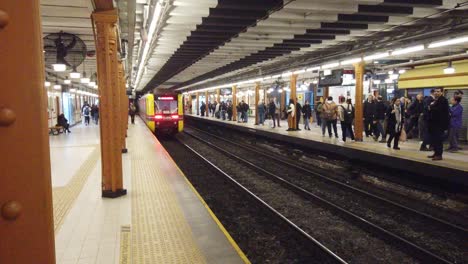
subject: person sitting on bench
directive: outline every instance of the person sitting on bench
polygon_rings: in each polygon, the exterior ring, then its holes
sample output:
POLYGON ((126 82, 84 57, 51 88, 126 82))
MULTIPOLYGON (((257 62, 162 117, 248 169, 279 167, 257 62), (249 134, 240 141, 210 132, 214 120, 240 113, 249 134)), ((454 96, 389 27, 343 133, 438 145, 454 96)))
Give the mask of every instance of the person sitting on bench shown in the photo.
POLYGON ((70 129, 69 131, 69 126, 68 121, 64 116, 64 114, 60 114, 58 117, 58 125, 63 127, 64 131, 64 133, 69 132, 67 133, 71 133, 70 129))

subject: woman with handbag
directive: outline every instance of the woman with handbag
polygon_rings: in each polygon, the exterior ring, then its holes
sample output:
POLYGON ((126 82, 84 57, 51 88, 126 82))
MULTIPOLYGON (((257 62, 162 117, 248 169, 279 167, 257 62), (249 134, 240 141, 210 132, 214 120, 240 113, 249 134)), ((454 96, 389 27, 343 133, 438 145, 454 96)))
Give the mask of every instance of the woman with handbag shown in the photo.
POLYGON ((390 106, 387 111, 388 122, 387 129, 390 136, 387 142, 387 147, 391 148, 391 143, 393 139, 393 149, 398 150, 400 149, 398 145, 402 131, 404 122, 404 112, 402 109, 401 102, 398 98, 393 98, 390 106))

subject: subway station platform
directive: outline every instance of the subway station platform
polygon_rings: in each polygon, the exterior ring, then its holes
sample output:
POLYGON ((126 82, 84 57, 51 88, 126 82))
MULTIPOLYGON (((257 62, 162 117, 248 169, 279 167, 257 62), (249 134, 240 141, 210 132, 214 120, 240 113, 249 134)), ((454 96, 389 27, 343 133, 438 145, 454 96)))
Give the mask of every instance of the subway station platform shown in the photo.
POLYGON ((140 264, 169 263, 249 263, 246 258, 211 212, 161 145, 138 118, 135 125, 129 125, 127 141, 128 153, 123 154, 124 187, 129 191, 127 195, 116 199, 101 198, 101 166, 99 126, 95 125, 85 126, 80 124, 71 128, 72 133, 50 136, 50 140, 56 249, 56 258, 58 264, 103 264, 136 263, 140 264))
POLYGON ((270 120, 266 120, 264 125, 254 125, 255 117, 249 117, 248 123, 241 123, 234 121, 223 120, 212 117, 203 117, 186 113, 185 118, 187 124, 193 124, 203 122, 207 124, 217 125, 289 143, 304 146, 317 151, 322 151, 340 155, 349 159, 367 162, 409 172, 452 184, 460 184, 468 187, 468 147, 464 145, 464 149, 456 153, 452 153, 444 151, 443 160, 437 161, 427 158, 433 152, 423 152, 419 151, 420 141, 416 140, 411 140, 400 143, 401 150, 394 150, 388 147, 383 143, 375 142, 372 137, 368 138, 364 137, 363 142, 352 142, 349 138, 345 143, 341 139, 341 129, 338 121, 338 138, 333 137, 329 139, 327 130, 324 138, 322 135, 321 130, 316 123, 310 124, 311 130, 304 130, 302 121, 299 126, 300 131, 285 131, 288 128, 286 119, 280 122, 281 127, 270 128, 270 120))

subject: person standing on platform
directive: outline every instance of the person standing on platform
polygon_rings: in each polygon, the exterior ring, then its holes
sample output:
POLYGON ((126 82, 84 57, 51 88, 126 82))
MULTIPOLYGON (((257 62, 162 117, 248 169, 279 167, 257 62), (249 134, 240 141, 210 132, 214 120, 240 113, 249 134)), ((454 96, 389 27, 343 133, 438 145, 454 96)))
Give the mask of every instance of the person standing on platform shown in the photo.
POLYGON ((397 150, 401 149, 398 146, 400 136, 403 128, 404 118, 403 109, 400 100, 396 98, 392 98, 392 103, 389 109, 387 110, 388 122, 387 129, 388 127, 389 138, 387 142, 387 147, 391 148, 392 139, 393 141, 393 149, 397 150))
POLYGON ((443 148, 443 141, 444 131, 448 129, 450 121, 449 112, 449 107, 447 99, 442 95, 444 89, 440 88, 435 88, 434 95, 435 97, 433 102, 428 106, 429 116, 428 129, 434 150, 434 154, 427 157, 432 159, 433 161, 442 160, 443 148))
POLYGON ((424 106, 423 113, 423 117, 422 128, 420 128, 423 132, 423 140, 420 147, 420 151, 432 151, 433 149, 430 136, 428 129, 430 113, 429 112, 429 108, 430 104, 434 101, 435 95, 434 96, 435 90, 436 89, 431 89, 430 94, 430 95, 425 98, 423 102, 424 106), (427 145, 431 145, 428 149, 427 145))
POLYGON ((408 122, 408 126, 406 127, 405 131, 407 134, 409 139, 415 137, 416 137, 416 133, 413 133, 413 129, 418 129, 419 131, 419 120, 423 113, 424 109, 423 98, 423 93, 422 95, 421 93, 416 96, 416 100, 408 107, 407 111, 409 118, 408 122))
POLYGON ((277 100, 275 96, 274 100, 275 108, 275 114, 277 122, 277 126, 280 127, 281 127, 280 124, 281 117, 280 113, 281 109, 280 103, 277 100))
POLYGON ((132 103, 130 103, 129 110, 129 114, 131 118, 131 124, 135 124, 135 120, 136 108, 134 104, 132 103))
POLYGON ((446 151, 452 152, 456 152, 459 150, 458 143, 459 132, 462 127, 462 120, 463 108, 460 103, 461 101, 461 97, 454 96, 451 100, 450 115, 449 139, 449 147, 446 151))
POLYGON ((302 130, 299 127, 300 120, 302 111, 302 107, 297 98, 296 99, 296 114, 295 112, 296 120, 296 130, 302 130))
POLYGON ((333 101, 333 97, 329 96, 327 100, 323 105, 322 110, 323 108, 322 123, 322 134, 324 137, 325 133, 325 126, 327 127, 330 139, 332 136, 331 128, 333 125, 333 130, 336 138, 338 138, 337 127, 338 108, 336 104, 333 101))
POLYGON ((200 111, 202 117, 206 116, 205 115, 206 108, 206 104, 203 102, 201 102, 200 111))
POLYGON ((233 106, 231 101, 228 101, 227 104, 227 109, 228 121, 232 121, 233 110, 233 106))
POLYGON ((342 132, 342 139, 345 143, 346 142, 346 138, 348 133, 349 133, 351 140, 355 140, 354 135, 352 128, 352 123, 354 119, 354 108, 351 103, 351 99, 349 99, 346 103, 344 97, 339 98, 341 101, 338 110, 338 114, 341 126, 342 132))
MULTIPOLYGON (((276 126, 275 122, 276 116, 276 106, 273 98, 270 98, 270 103, 268 105, 268 111, 272 118, 272 126, 270 127, 275 128, 276 126)), ((279 120, 278 123, 279 125, 279 120)))
POLYGON ((376 111, 374 123, 375 123, 374 140, 377 141, 379 137, 380 135, 382 139, 378 142, 382 143, 386 143, 386 134, 384 129, 384 125, 386 112, 386 107, 382 99, 384 99, 379 95, 377 98, 376 107, 376 111))
POLYGON ((363 109, 364 121, 364 128, 366 137, 372 136, 374 129, 374 123, 376 111, 376 106, 373 95, 369 94, 367 99, 364 103, 363 109))
POLYGON ((320 127, 322 127, 322 120, 323 104, 323 98, 319 98, 321 99, 317 102, 315 109, 316 114, 317 124, 320 127))
POLYGON ((238 102, 237 107, 236 105, 237 115, 237 122, 239 123, 244 120, 242 120, 243 116, 242 113, 242 109, 241 105, 242 106, 241 102, 238 102))
POLYGON ((91 108, 89 105, 85 105, 83 108, 83 115, 85 119, 85 125, 88 126, 90 122, 91 108))
POLYGON ((242 109, 244 117, 244 123, 247 123, 248 121, 249 109, 249 105, 243 101, 242 102, 242 109))
POLYGON ((226 116, 227 106, 225 102, 223 100, 220 107, 220 108, 222 120, 226 120, 226 116))
POLYGON ((310 120, 312 113, 311 104, 310 106, 309 101, 305 101, 305 104, 302 109, 304 121, 304 129, 307 130, 311 130, 310 127, 310 120))
POLYGON ((287 131, 294 131, 294 127, 293 129, 294 123, 294 116, 296 112, 295 109, 294 100, 290 98, 287 111, 288 119, 288 127, 287 131))
POLYGON ((259 124, 264 125, 265 115, 265 105, 263 101, 260 101, 260 102, 257 107, 258 111, 259 120, 259 124))
POLYGON ((99 120, 99 107, 98 105, 94 105, 92 110, 94 110, 94 114, 93 116, 95 124, 97 125, 99 120))

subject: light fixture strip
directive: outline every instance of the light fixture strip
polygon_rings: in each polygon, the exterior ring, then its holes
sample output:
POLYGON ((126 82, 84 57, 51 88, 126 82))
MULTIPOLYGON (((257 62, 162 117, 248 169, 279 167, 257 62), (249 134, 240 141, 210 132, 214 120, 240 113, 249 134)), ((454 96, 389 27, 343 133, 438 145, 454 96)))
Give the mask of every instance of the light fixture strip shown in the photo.
POLYGON ((424 50, 425 49, 424 45, 419 45, 411 47, 396 50, 391 53, 392 56, 401 55, 405 54, 412 53, 424 50))
POLYGON ((353 59, 345 60, 340 63, 342 66, 347 65, 349 65, 363 61, 362 60, 362 58, 355 58, 353 59))
POLYGON ((384 58, 390 56, 389 52, 383 52, 381 53, 377 53, 372 55, 366 56, 364 58, 365 61, 370 61, 372 60, 384 58))
POLYGON ((322 69, 328 69, 338 67, 340 64, 337 62, 333 63, 326 64, 321 66, 322 69))
POLYGON ((463 43, 468 42, 468 36, 464 36, 464 37, 455 38, 447 40, 430 43, 428 46, 428 48, 435 48, 442 47, 446 46, 459 44, 463 43))

